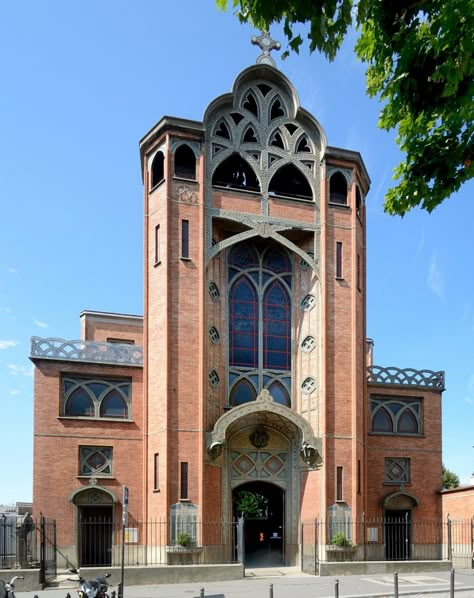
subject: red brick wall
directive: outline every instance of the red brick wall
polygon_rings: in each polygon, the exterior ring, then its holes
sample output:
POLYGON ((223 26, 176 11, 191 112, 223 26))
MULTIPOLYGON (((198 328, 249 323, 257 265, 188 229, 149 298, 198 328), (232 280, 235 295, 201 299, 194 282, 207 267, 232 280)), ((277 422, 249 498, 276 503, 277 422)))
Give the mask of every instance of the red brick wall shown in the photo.
POLYGON ((443 490, 441 493, 442 517, 444 522, 448 516, 454 520, 471 520, 474 516, 474 486, 467 486, 449 490, 443 490))
POLYGON ((399 386, 391 387, 371 385, 368 390, 371 394, 402 397, 418 397, 422 399, 423 421, 423 433, 420 437, 389 435, 369 434, 367 442, 367 469, 369 473, 367 477, 367 516, 381 516, 382 512, 381 502, 385 496, 399 489, 398 486, 384 485, 384 457, 401 457, 410 459, 411 483, 406 485, 405 489, 419 500, 421 504, 412 512, 415 519, 434 519, 441 516, 441 504, 439 492, 442 484, 441 425, 441 398, 440 393, 428 390, 422 391, 399 386))
MULTIPOLYGON (((33 500, 35 513, 57 518, 58 545, 74 544, 75 516, 75 507, 68 499, 75 490, 88 486, 88 478, 79 478, 79 446, 109 446, 113 448, 113 476, 109 478, 99 478, 97 484, 111 490, 121 503, 122 485, 128 485, 130 493, 130 516, 138 521, 143 518, 141 498, 142 493, 143 441, 142 368, 130 368, 38 360, 35 368, 34 441, 34 463, 33 500), (132 422, 60 418, 61 386, 62 374, 98 377, 130 378, 132 382, 132 422)), ((121 507, 120 503, 117 507, 116 519, 120 517, 121 507)))

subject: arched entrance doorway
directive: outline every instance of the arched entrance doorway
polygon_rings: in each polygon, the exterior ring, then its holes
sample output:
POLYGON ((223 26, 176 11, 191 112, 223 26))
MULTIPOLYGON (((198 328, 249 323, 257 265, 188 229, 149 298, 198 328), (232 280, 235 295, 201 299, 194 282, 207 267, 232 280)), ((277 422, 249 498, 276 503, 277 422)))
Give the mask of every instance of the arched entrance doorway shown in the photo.
POLYGON ((69 498, 77 507, 77 520, 78 556, 79 566, 106 566, 112 564, 112 552, 115 497, 111 492, 103 488, 96 486, 92 488, 81 488, 69 498))
POLYGON ((244 517, 244 553, 245 565, 252 567, 282 565, 285 561, 284 549, 285 543, 285 493, 283 489, 272 483, 257 481, 242 484, 233 490, 232 500, 234 518, 244 517))
POLYGON ((385 558, 388 560, 407 560, 411 558, 412 535, 412 509, 419 504, 418 498, 404 491, 397 491, 386 496, 383 501, 384 517, 385 558))

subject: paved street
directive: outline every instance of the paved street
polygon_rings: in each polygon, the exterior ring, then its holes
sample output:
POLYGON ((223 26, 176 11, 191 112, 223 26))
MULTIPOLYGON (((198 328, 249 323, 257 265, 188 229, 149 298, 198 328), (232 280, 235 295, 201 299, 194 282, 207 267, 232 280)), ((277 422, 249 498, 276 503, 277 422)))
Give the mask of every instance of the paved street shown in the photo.
MULTIPOLYGON (((335 598, 335 577, 316 577, 304 574, 292 568, 275 569, 247 569, 246 578, 242 580, 224 582, 188 583, 180 584, 125 587, 124 598, 199 598, 203 587, 205 598, 270 598, 270 584, 273 584, 273 598, 335 598)), ((357 575, 339 577, 339 598, 386 597, 394 595, 393 575, 357 575)), ((449 598, 449 572, 406 574, 399 576, 399 596, 417 596, 443 598, 449 598)), ((457 570, 455 576, 455 597, 460 598, 474 598, 474 575, 472 570, 457 570)), ((52 589, 39 592, 16 592, 17 598, 32 598, 36 595, 40 598, 64 598, 69 591, 71 598, 77 596, 76 589, 52 589)), ((16 590, 21 590, 19 581, 16 590)))

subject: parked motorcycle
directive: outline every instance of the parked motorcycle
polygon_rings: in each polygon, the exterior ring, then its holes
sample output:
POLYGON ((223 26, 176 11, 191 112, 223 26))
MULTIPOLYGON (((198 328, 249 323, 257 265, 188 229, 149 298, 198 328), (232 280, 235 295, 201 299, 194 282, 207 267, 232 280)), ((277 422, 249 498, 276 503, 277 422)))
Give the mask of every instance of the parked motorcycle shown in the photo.
POLYGON ((109 585, 106 579, 110 577, 110 572, 98 577, 94 580, 87 581, 82 577, 77 569, 71 568, 68 570, 79 577, 79 580, 75 579, 70 579, 70 581, 79 581, 79 588, 78 592, 79 598, 109 598, 108 589, 109 585))
POLYGON ((24 579, 24 576, 15 576, 9 581, 11 582, 6 582, 0 579, 0 598, 15 598, 14 587, 15 589, 15 581, 18 579, 24 579))

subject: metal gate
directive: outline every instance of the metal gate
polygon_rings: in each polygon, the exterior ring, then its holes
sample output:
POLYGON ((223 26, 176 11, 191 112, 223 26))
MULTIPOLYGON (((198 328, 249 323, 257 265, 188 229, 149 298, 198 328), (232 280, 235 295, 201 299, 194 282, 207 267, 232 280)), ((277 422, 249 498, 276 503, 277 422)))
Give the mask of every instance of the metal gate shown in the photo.
POLYGON ((40 582, 44 583, 56 577, 57 571, 56 533, 56 521, 52 519, 47 519, 41 513, 40 518, 40 582))
POLYGON ((319 530, 319 523, 317 519, 312 522, 304 523, 301 524, 301 570, 305 573, 315 575, 319 574, 318 538, 319 530))

